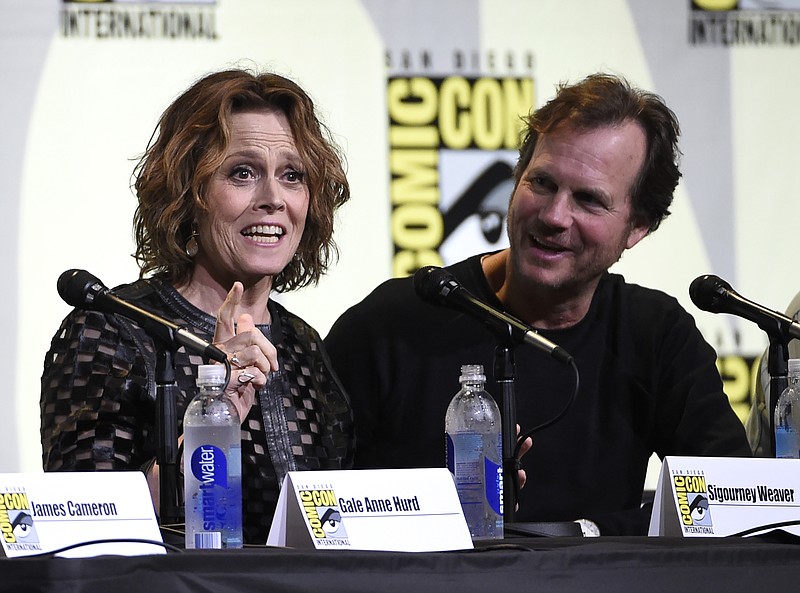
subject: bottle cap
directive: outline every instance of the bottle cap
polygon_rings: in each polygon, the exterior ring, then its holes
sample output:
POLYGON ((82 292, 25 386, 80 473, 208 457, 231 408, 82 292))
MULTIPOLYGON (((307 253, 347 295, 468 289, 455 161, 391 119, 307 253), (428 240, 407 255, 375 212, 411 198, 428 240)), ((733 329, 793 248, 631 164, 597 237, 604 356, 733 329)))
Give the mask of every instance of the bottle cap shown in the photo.
POLYGON ((788 373, 791 374, 796 374, 794 375, 800 374, 800 359, 792 358, 788 360, 788 373))
POLYGON ((461 365, 461 371, 460 382, 485 382, 486 378, 483 372, 483 366, 479 364, 475 365, 461 365))
POLYGON ((198 376, 196 382, 198 386, 203 385, 225 385, 226 369, 224 365, 218 364, 211 364, 207 365, 198 365, 198 376))

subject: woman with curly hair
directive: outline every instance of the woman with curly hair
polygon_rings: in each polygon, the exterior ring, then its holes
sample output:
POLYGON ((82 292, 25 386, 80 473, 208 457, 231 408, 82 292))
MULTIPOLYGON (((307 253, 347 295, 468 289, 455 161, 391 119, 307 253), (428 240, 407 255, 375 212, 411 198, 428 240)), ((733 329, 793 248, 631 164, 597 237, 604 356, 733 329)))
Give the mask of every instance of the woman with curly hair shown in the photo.
MULTIPOLYGON (((241 417, 244 543, 265 543, 283 478, 288 471, 349 468, 353 451, 352 417, 348 399, 333 372, 317 331, 269 297, 274 292, 291 291, 317 282, 337 253, 332 237, 334 212, 350 198, 343 160, 308 95, 295 83, 277 74, 258 74, 236 69, 213 73, 197 81, 166 109, 134 174, 138 205, 133 221, 140 280, 114 289, 115 294, 185 328, 225 351, 233 366, 227 391, 241 417)), ((125 317, 77 308, 65 318, 45 359, 41 395, 41 434, 44 470, 143 470, 152 484, 157 468, 155 370, 159 349, 167 348, 125 317)), ((179 392, 176 404, 179 419, 196 391, 197 366, 209 361, 180 347, 173 354, 179 392)))

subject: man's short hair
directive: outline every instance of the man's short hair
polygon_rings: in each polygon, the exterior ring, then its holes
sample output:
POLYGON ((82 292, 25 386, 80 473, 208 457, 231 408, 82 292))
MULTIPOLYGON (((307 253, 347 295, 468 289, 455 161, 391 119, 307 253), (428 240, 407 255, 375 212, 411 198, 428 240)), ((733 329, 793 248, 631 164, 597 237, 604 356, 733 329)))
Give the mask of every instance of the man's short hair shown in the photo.
POLYGON ((623 77, 597 72, 574 84, 558 84, 556 96, 526 118, 526 128, 523 133, 518 162, 515 169, 515 185, 519 183, 522 174, 528 165, 540 136, 565 127, 580 130, 619 126, 630 121, 638 122, 646 134, 647 145, 644 163, 631 189, 632 215, 636 224, 646 226, 653 232, 668 215, 674 192, 680 178, 679 161, 681 154, 677 144, 680 130, 677 118, 658 95, 632 87, 623 77))

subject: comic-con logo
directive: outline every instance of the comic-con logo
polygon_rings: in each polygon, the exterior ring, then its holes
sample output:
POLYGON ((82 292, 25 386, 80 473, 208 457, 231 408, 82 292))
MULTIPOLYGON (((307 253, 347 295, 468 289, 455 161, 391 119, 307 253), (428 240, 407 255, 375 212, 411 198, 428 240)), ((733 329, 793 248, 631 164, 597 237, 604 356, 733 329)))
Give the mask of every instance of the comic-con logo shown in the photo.
POLYGON ((183 0, 179 2, 172 0, 62 0, 60 11, 60 28, 62 36, 67 38, 114 39, 184 39, 213 40, 218 39, 216 16, 217 0, 183 0))
POLYGON ((318 490, 300 490, 299 495, 303 508, 305 518, 315 538, 319 540, 331 539, 340 540, 347 540, 347 533, 343 524, 341 514, 334 491, 330 489, 320 489, 318 490))
POLYGON ((707 531, 713 533, 713 526, 709 506, 707 488, 705 476, 699 475, 673 475, 672 477, 680 519, 686 530, 694 532, 701 528, 703 532, 707 531))
POLYGON ((34 524, 33 516, 27 494, 23 492, 7 492, 0 494, 0 530, 5 544, 13 546, 21 544, 38 545, 39 541, 34 524))
POLYGON ((688 23, 688 40, 691 46, 720 46, 724 47, 741 46, 800 46, 800 6, 796 0, 689 0, 688 23))
POLYGON ((513 188, 512 176, 523 119, 534 103, 534 81, 530 78, 400 76, 390 78, 387 83, 387 103, 389 126, 390 199, 392 204, 391 227, 394 250, 392 273, 398 277, 406 276, 426 265, 442 265, 461 259, 464 253, 497 249, 503 247, 505 225, 504 218, 513 188))

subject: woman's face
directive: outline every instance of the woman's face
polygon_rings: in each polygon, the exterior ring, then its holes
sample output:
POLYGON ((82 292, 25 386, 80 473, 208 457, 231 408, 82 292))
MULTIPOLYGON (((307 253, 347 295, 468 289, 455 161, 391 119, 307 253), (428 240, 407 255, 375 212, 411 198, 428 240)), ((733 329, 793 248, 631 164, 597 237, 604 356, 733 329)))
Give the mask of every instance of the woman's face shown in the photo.
POLYGON ((281 111, 261 110, 233 114, 230 119, 231 135, 224 161, 208 184, 206 198, 210 209, 198 222, 200 251, 195 259, 196 266, 205 268, 208 273, 225 286, 236 279, 251 284, 280 273, 295 254, 303 234, 309 203, 309 195, 304 168, 287 119, 281 111))

